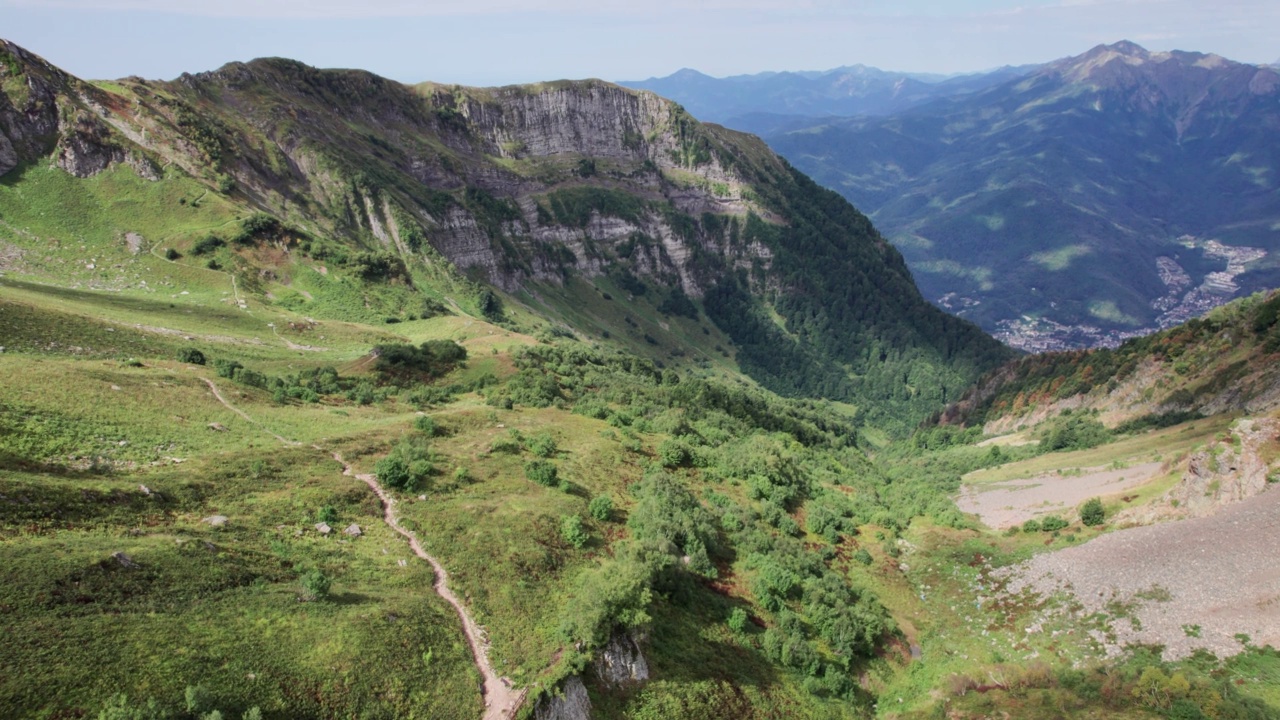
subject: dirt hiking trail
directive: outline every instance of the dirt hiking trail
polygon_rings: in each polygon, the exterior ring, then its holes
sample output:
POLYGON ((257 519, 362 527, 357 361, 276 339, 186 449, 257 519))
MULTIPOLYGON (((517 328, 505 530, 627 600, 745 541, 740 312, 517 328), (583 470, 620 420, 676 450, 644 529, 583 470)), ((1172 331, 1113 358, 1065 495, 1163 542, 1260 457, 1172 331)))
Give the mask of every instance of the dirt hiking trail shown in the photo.
MULTIPOLYGON (((485 708, 482 720, 508 720, 514 717, 524 700, 527 690, 513 688, 507 679, 499 677, 493 670, 488 658, 488 644, 483 630, 470 615, 465 606, 448 586, 448 574, 439 561, 424 550, 415 534, 400 526, 393 510, 394 500, 380 485, 373 474, 356 474, 350 464, 345 461, 339 453, 333 452, 332 457, 343 466, 343 475, 361 480, 377 495, 384 511, 383 521, 394 531, 406 538, 414 554, 431 565, 435 575, 434 590, 455 609, 459 616, 476 665, 483 678, 482 692, 485 708)), ((200 378, 209 388, 216 399, 229 410, 286 445, 296 446, 302 444, 274 433, 226 400, 212 380, 200 378)), ((311 445, 314 449, 325 452, 319 445, 311 445)))
POLYGON ((384 521, 392 529, 407 539, 414 554, 431 565, 435 573, 434 590, 457 611, 477 666, 484 679, 483 692, 485 704, 484 720, 503 720, 513 717, 524 699, 525 691, 512 688, 505 678, 500 678, 493 670, 488 659, 488 646, 483 631, 470 615, 464 605, 448 586, 448 574, 439 561, 425 551, 414 534, 400 526, 393 510, 394 500, 378 483, 373 474, 356 474, 350 464, 346 463, 339 453, 333 453, 333 458, 343 465, 343 474, 360 480, 367 484, 380 499, 384 512, 384 521))

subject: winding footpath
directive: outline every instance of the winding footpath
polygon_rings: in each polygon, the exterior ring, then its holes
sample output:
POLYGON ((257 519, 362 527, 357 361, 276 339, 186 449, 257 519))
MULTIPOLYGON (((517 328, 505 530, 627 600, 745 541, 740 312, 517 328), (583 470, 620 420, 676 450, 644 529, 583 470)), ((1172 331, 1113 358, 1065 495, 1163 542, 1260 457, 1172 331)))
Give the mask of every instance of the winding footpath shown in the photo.
POLYGON ((525 696, 525 690, 512 688, 506 679, 499 677, 494 671, 488 659, 488 644, 483 631, 470 615, 463 603, 448 587, 448 574, 439 561, 424 550, 414 533, 400 526, 394 512, 394 499, 378 484, 373 474, 356 474, 339 453, 333 453, 333 458, 343 465, 343 474, 364 481, 380 499, 384 512, 384 522, 393 530, 406 538, 414 554, 431 565, 435 573, 434 590, 456 610, 461 620, 475 663, 483 678, 483 692, 485 705, 484 720, 504 720, 514 717, 525 696))
MULTIPOLYGON (((498 677, 488 659, 489 646, 483 630, 474 620, 461 601, 448 586, 448 574, 440 562, 425 551, 414 533, 400 526, 393 509, 395 500, 379 485, 374 474, 357 474, 338 452, 334 452, 331 457, 343 466, 343 475, 362 481, 378 496, 384 512, 383 521, 395 532, 406 538, 414 554, 431 565, 435 573, 434 591, 455 609, 459 616, 475 663, 483 678, 482 690, 485 708, 482 720, 508 720, 514 718, 526 695, 526 690, 513 688, 507 679, 498 677)), ((286 445, 296 446, 302 444, 276 434, 227 401, 214 382, 206 378, 200 378, 209 388, 216 399, 228 409, 248 422, 255 425, 286 445)), ((325 452, 319 445, 311 445, 314 449, 325 452)))

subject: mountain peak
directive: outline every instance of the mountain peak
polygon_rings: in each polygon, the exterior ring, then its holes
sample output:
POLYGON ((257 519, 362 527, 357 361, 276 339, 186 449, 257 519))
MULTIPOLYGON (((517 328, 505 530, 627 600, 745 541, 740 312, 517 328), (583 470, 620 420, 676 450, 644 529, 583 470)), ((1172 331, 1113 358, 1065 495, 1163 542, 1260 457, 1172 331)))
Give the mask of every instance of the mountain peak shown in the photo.
POLYGON ((1128 40, 1122 40, 1110 45, 1101 45, 1094 49, 1104 48, 1113 52, 1130 57, 1135 57, 1145 59, 1150 56, 1150 52, 1140 45, 1128 40))
POLYGON ((685 67, 680 69, 668 76, 668 79, 690 80, 710 78, 707 74, 692 68, 685 67))

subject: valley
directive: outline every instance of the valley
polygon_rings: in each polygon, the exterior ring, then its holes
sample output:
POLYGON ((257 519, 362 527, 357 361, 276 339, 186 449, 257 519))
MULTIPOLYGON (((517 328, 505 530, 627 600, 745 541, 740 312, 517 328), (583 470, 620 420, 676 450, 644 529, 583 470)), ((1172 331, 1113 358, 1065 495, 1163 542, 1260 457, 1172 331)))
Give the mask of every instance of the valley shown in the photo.
MULTIPOLYGON (((0 716, 113 720, 344 718, 957 718, 1272 718, 1280 707, 1273 548, 1280 460, 1280 295, 1258 292, 1113 347, 1025 356, 927 301, 902 254, 863 213, 748 135, 702 123, 662 96, 592 80, 487 88, 395 82, 370 73, 265 58, 175 79, 84 82, 13 43, 1 44, 0 69, 0 628, 12 642, 0 657, 0 716), (1224 602, 1204 588, 1231 586, 1224 602)), ((1153 259, 1164 321, 1246 290, 1271 247, 1193 237, 1153 259)), ((1085 256, 1066 251, 1040 263, 1072 265, 1085 256)))
POLYGON ((975 92, 933 100, 881 116, 795 118, 762 130, 769 145, 804 171, 864 209, 903 254, 926 298, 975 322, 1011 346, 1030 352, 1114 345, 1188 320, 1233 298, 1275 286, 1277 158, 1264 136, 1277 126, 1274 98, 1280 87, 1275 70, 1196 53, 1151 52, 1131 42, 1119 42, 1023 71, 1015 77, 991 76, 992 84, 975 92))

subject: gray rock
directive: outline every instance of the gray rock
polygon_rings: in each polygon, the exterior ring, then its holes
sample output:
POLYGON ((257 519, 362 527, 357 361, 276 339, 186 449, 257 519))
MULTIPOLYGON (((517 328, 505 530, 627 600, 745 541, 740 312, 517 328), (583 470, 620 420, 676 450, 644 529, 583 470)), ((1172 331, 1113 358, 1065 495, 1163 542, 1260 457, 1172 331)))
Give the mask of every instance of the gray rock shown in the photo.
POLYGON ((314 525, 315 529, 323 535, 329 535, 332 531, 332 529, 327 523, 321 522, 314 525))
POLYGON ((202 522, 206 523, 214 527, 223 527, 228 521, 228 517, 221 515, 213 515, 202 519, 202 522))
POLYGON ((607 685, 643 682, 649 678, 649 668, 638 644, 632 636, 624 632, 615 632, 603 650, 597 657, 594 664, 595 670, 601 681, 607 685))
POLYGON ((18 165, 18 156, 16 151, 11 142, 6 135, 0 132, 0 177, 7 173, 18 165))
POLYGON ((112 558, 116 560, 123 567, 131 569, 140 567, 140 565, 135 562, 129 556, 122 552, 117 552, 112 554, 112 558))
POLYGON ((557 694, 542 696, 534 710, 535 720, 590 720, 591 714, 591 705, 585 686, 580 677, 575 675, 567 679, 557 694))
POLYGON ((354 523, 349 526, 342 532, 347 535, 353 537, 359 537, 363 534, 361 528, 356 524, 354 523))

